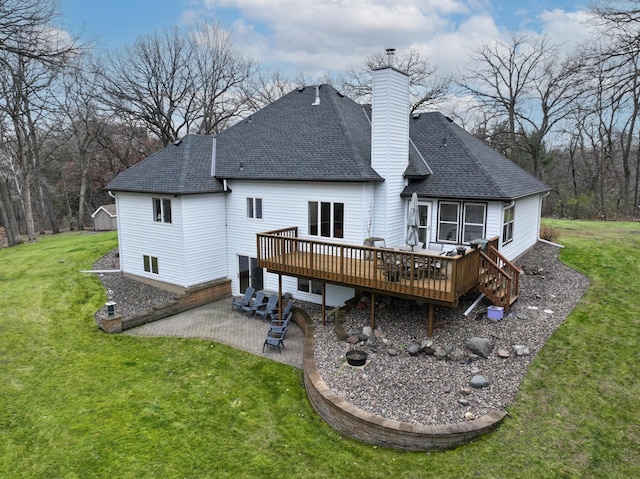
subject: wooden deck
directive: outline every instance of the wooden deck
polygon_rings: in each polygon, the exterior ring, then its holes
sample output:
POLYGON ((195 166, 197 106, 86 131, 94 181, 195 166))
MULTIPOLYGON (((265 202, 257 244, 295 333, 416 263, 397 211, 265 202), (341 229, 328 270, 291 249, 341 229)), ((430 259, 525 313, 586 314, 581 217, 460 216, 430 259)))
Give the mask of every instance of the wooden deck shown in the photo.
POLYGON ((424 251, 416 252, 364 246, 333 243, 298 237, 296 227, 258 234, 258 265, 271 272, 290 276, 306 278, 368 291, 419 300, 453 307, 457 306, 459 297, 477 285, 481 262, 480 251, 470 249, 465 255, 445 256, 435 252, 424 251))

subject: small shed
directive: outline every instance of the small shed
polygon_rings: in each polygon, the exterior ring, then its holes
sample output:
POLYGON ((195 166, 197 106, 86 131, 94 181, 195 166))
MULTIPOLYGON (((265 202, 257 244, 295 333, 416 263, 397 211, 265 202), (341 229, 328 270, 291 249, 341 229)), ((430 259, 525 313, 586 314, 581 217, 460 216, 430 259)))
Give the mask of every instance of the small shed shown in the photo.
POLYGON ((115 204, 111 204, 107 205, 102 205, 91 215, 94 220, 94 231, 106 231, 117 230, 117 213, 115 204))

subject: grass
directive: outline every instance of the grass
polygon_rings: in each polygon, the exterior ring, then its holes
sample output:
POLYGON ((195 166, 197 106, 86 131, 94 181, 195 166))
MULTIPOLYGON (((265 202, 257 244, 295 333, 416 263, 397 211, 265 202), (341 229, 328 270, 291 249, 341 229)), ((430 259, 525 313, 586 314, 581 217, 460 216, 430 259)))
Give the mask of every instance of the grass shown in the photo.
POLYGON ((556 240, 566 245, 560 254, 563 261, 592 278, 592 286, 578 307, 553 335, 533 363, 507 419, 496 433, 451 451, 435 453, 409 453, 377 448, 346 439, 328 427, 309 406, 299 370, 208 341, 107 335, 97 330, 92 315, 107 299, 97 278, 80 272, 117 244, 115 233, 95 234, 74 233, 41 237, 37 243, 0 250, 0 478, 227 478, 295 477, 316 478, 458 477, 481 478, 596 477, 623 478, 640 476, 640 388, 638 384, 640 357, 640 224, 546 221, 560 234, 556 240))

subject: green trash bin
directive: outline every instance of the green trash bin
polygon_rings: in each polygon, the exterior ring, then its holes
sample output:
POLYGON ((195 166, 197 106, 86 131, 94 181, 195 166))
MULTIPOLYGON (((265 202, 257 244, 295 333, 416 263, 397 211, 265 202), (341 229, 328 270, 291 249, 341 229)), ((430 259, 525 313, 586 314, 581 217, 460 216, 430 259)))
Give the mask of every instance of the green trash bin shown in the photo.
POLYGON ((486 239, 477 239, 470 241, 470 245, 475 249, 480 249, 484 252, 486 253, 487 251, 488 240, 486 239))

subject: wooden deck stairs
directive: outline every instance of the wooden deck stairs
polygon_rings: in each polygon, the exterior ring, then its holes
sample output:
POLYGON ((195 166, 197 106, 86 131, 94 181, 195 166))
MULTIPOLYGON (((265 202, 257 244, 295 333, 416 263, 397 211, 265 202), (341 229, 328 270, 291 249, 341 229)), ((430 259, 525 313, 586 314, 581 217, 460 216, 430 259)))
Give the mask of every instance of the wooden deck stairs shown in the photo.
POLYGON ((519 278, 521 270, 502 255, 492 244, 488 244, 486 252, 480 250, 480 268, 477 286, 478 290, 486 296, 494 305, 503 307, 505 311, 509 310, 511 305, 517 300, 519 292, 519 278))

